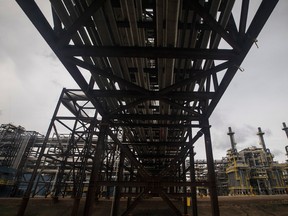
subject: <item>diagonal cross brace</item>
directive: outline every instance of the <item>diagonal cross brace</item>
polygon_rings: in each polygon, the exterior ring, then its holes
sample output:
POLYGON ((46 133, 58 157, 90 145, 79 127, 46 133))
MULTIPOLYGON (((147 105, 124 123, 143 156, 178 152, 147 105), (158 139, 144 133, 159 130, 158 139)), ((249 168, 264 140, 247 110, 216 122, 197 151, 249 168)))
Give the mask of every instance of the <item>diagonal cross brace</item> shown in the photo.
POLYGON ((159 175, 162 177, 163 177, 172 170, 174 169, 178 162, 180 162, 185 159, 185 155, 189 153, 191 150, 192 145, 203 135, 202 128, 201 130, 197 132, 197 133, 191 141, 191 143, 190 143, 183 148, 182 149, 178 156, 174 158, 170 165, 170 166, 165 169, 161 171, 159 175))
POLYGON ((107 133, 112 139, 121 149, 125 154, 135 166, 136 167, 138 168, 139 172, 142 176, 142 177, 146 178, 150 176, 151 176, 144 168, 142 164, 138 161, 130 150, 128 146, 127 145, 123 145, 120 140, 119 140, 115 134, 114 135, 110 128, 107 131, 107 133))
POLYGON ((68 44, 69 41, 72 37, 75 32, 82 26, 83 26, 85 21, 90 18, 91 20, 91 16, 103 6, 106 0, 97 0, 92 3, 91 4, 71 26, 60 35, 60 39, 57 42, 58 45, 68 44))

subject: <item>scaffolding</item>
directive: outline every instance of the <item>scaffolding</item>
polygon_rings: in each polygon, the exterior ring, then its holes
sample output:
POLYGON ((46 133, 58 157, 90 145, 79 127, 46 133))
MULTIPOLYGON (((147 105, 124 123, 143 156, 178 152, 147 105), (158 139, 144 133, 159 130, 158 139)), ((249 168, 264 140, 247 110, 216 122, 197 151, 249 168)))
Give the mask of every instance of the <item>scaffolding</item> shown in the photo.
MULTIPOLYGON (((287 194, 288 192, 288 188, 287 190, 288 186, 288 159, 286 161, 286 166, 284 167, 283 178, 285 183, 286 189, 287 194)), ((283 122, 283 131, 285 132, 287 139, 288 137, 288 127, 287 127, 285 122, 283 122)), ((284 147, 286 148, 285 149, 287 158, 288 158, 288 149, 288 145, 284 147)))
POLYGON ((2 124, 0 127, 0 143, 1 141, 0 150, 0 162, 1 162, 0 166, 10 167, 16 169, 18 168, 19 162, 22 155, 21 154, 26 147, 27 145, 27 140, 29 140, 29 136, 28 138, 25 133, 25 129, 23 127, 19 126, 18 127, 11 124, 2 124))
POLYGON ((28 182, 31 171, 35 164, 34 162, 38 155, 37 153, 43 142, 43 136, 35 131, 26 131, 24 127, 20 126, 16 126, 12 124, 2 124, 0 127, 0 175, 1 175, 0 179, 1 191, 6 193, 1 193, 1 196, 13 196, 22 195, 24 190, 26 189, 24 181, 28 182))
MULTIPOLYGON (((100 128, 93 125, 98 122, 96 110, 81 90, 75 90, 63 89, 47 134, 44 136, 34 131, 26 131, 22 126, 16 127, 10 124, 1 126, 1 165, 0 169, 1 177, 1 196, 21 196, 30 189, 31 196, 51 197, 56 201, 60 197, 70 197, 74 199, 74 209, 78 206, 81 198, 89 196, 88 192, 91 179, 95 175, 92 168, 94 155, 98 147, 97 143, 101 137, 100 128), (18 152, 13 155, 9 152, 18 152), (91 128, 95 129, 91 133, 91 128)), ((230 127, 228 133, 232 146, 221 160, 214 160, 214 167, 216 178, 217 192, 219 196, 234 195, 263 195, 286 194, 288 190, 287 179, 287 163, 279 163, 273 160, 273 156, 264 141, 264 132, 258 127, 259 143, 261 147, 254 146, 237 151, 234 133, 230 127)), ((127 158, 122 158, 123 154, 115 143, 114 136, 123 139, 122 145, 128 145, 124 131, 115 128, 110 136, 102 137, 104 144, 103 155, 100 156, 101 161, 97 176, 99 185, 95 189, 95 199, 102 198, 108 199, 117 197, 117 193, 121 192, 122 196, 127 197, 127 202, 131 203, 133 197, 142 192, 145 186, 149 188, 160 187, 149 182, 149 187, 140 179, 142 175, 127 158)), ((193 190, 196 197, 210 196, 210 191, 207 184, 208 178, 207 160, 193 160, 194 152, 190 151, 191 160, 186 156, 173 178, 161 183, 169 197, 177 198, 191 196, 193 190), (191 182, 197 183, 191 186, 191 182)), ((145 196, 157 196, 152 191, 145 196)), ((148 160, 145 165, 149 167, 148 160)), ((158 165, 156 160, 153 165, 158 165)))

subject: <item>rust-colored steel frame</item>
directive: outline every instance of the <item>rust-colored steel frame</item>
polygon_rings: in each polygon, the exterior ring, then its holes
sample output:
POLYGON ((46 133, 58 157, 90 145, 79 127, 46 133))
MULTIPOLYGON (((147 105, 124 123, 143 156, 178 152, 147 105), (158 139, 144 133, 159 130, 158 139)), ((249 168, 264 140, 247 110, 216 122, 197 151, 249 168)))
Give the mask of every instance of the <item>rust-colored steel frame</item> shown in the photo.
MULTIPOLYGON (((77 131, 77 125, 71 126, 72 137, 76 136, 80 139, 87 136, 92 140, 95 132, 97 139, 97 145, 86 143, 94 156, 78 165, 89 171, 86 166, 90 167, 91 176, 88 189, 84 215, 91 215, 92 201, 101 180, 96 174, 102 170, 105 154, 106 138, 109 137, 125 156, 126 167, 133 175, 137 183, 144 183, 144 187, 137 189, 138 195, 122 215, 126 215, 135 208, 143 195, 149 191, 159 195, 169 205, 176 215, 181 215, 169 198, 169 191, 165 191, 162 187, 166 180, 172 186, 179 182, 183 187, 187 184, 183 180, 180 168, 187 155, 191 153, 194 143, 204 134, 208 174, 208 182, 204 184, 209 187, 213 215, 219 215, 219 211, 215 179, 210 131, 209 118, 279 0, 263 0, 250 24, 247 23, 249 0, 242 0, 239 23, 235 21, 233 14, 234 1, 215 0, 201 1, 131 1, 105 0, 94 1, 66 0, 62 1, 51 0, 53 23, 49 23, 37 5, 33 0, 16 0, 23 10, 85 94, 85 100, 89 100, 97 114, 87 117, 80 114, 73 104, 65 104, 75 116, 63 118, 54 116, 47 134, 54 130, 54 122, 67 120, 81 121, 86 130, 83 134, 77 131), (225 42, 229 48, 221 48, 221 42, 225 42), (125 133, 125 142, 117 136, 125 133)), ((33 184, 30 183, 18 215, 23 214, 29 199, 33 184)), ((36 167, 40 167, 43 157, 49 158, 45 151, 48 140, 47 138, 38 158, 36 167)), ((64 173, 58 176, 56 188, 60 187, 64 173)), ((68 156, 64 156, 64 168, 69 163, 68 156)), ((37 173, 35 168, 31 178, 31 182, 35 180, 37 173)), ((79 155, 84 158, 87 153, 83 148, 79 155)), ((68 166, 79 168, 75 160, 68 166)), ((76 97, 72 100, 80 102, 82 97, 76 97)), ((83 184, 83 172, 78 184, 83 184)), ((190 186, 195 187, 198 182, 190 182, 190 186)), ((193 215, 197 214, 197 209, 193 206, 193 215)), ((134 181, 130 175, 131 188, 134 181)), ((57 188, 56 197, 61 193, 57 188)), ((73 137, 75 144, 79 140, 73 137)), ((117 182, 118 187, 123 183, 117 182)), ((76 193, 80 196, 81 190, 76 193)))

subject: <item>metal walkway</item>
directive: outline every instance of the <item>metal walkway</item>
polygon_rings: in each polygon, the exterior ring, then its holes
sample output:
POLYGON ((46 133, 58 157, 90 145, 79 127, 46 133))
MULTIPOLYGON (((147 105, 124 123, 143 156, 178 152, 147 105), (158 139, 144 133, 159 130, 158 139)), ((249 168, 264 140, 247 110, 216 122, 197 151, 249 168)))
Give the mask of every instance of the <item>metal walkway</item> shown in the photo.
MULTIPOLYGON (((77 184, 73 209, 73 215, 77 215, 77 206, 84 190, 83 183, 85 174, 89 176, 89 185, 86 196, 85 215, 92 215, 93 203, 97 189, 101 185, 116 185, 111 215, 118 215, 119 201, 125 187, 130 190, 125 194, 133 197, 123 215, 129 215, 145 195, 160 196, 171 208, 176 215, 182 215, 181 211, 174 206, 170 199, 174 192, 185 199, 188 195, 192 197, 193 216, 197 214, 196 186, 208 186, 212 205, 211 214, 215 216, 219 214, 210 132, 209 118, 240 66, 274 8, 279 0, 263 0, 251 23, 247 23, 249 0, 243 0, 237 9, 233 8, 235 0, 201 0, 197 1, 157 0, 138 1, 128 0, 61 0, 51 0, 53 24, 49 23, 37 5, 33 0, 16 0, 22 9, 81 88, 81 96, 68 90, 63 91, 49 129, 47 136, 56 131, 55 122, 60 122, 62 117, 58 115, 58 108, 62 103, 74 116, 65 118, 75 121, 71 131, 72 136, 87 137, 85 144, 77 147, 82 162, 79 166, 86 171, 79 174, 83 181, 77 184), (195 177, 193 144, 204 134, 208 174, 208 179, 204 182, 196 182, 195 177), (117 163, 108 166, 104 159, 111 156, 117 149, 119 153, 117 163), (86 131, 78 135, 76 123, 81 124, 86 131), (113 178, 98 173, 106 173, 117 165, 117 170, 109 172, 113 178), (236 9, 240 13, 239 23, 233 15, 236 9), (88 103, 93 112, 82 111, 88 103), (189 167, 185 167, 185 158, 190 158, 189 167), (111 148, 107 149, 107 140, 112 140, 111 148), (190 180, 185 177, 189 170, 190 180), (130 173, 124 180, 124 173, 130 173), (192 190, 187 193, 187 186, 192 190)), ((42 157, 48 156, 45 147, 48 137, 41 152, 26 192, 18 215, 24 214, 42 157)), ((73 137, 74 141, 65 153, 70 155, 77 143, 73 137)), ((67 157, 61 163, 71 163, 67 157)), ((54 193, 55 198, 59 195, 59 191, 54 193)), ((188 213, 184 206, 184 214, 188 213)), ((56 157, 50 156, 56 162, 56 157)))

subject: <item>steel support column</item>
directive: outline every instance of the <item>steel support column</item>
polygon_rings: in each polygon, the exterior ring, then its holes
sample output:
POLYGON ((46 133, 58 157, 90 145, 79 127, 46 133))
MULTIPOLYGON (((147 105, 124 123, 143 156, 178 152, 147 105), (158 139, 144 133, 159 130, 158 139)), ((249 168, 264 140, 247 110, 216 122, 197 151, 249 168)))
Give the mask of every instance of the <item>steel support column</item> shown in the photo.
MULTIPOLYGON (((116 185, 114 195, 113 203, 111 209, 111 216, 117 216, 119 211, 120 202, 121 194, 122 187, 120 185, 116 185)), ((118 166, 117 179, 118 183, 119 182, 123 180, 123 174, 124 158, 125 160, 124 153, 123 153, 120 148, 120 158, 118 166)))
POLYGON ((100 131, 96 148, 96 151, 93 160, 93 165, 88 188, 86 199, 84 211, 84 216, 88 216, 92 215, 93 203, 95 200, 95 196, 97 185, 97 181, 99 181, 99 173, 104 152, 105 138, 107 134, 107 130, 109 126, 106 122, 102 122, 100 125, 100 131))
POLYGON ((208 119, 204 119, 203 121, 204 129, 203 127, 205 143, 206 154, 208 173, 208 179, 210 198, 211 204, 212 216, 218 216, 220 215, 219 210, 218 200, 216 182, 216 177, 214 167, 214 163, 211 138, 210 130, 209 121, 208 119))
MULTIPOLYGON (((58 197, 60 193, 62 188, 62 184, 63 178, 65 171, 67 163, 67 162, 69 155, 70 152, 68 151, 64 152, 63 153, 64 157, 60 163, 61 163, 61 166, 59 167, 59 171, 56 179, 55 190, 53 195, 52 196, 55 202, 58 201, 58 197)), ((73 148, 76 130, 77 126, 78 116, 80 115, 80 111, 79 110, 76 117, 75 115, 75 120, 72 132, 71 133, 71 139, 70 137, 68 148, 73 148)))
MULTIPOLYGON (((61 181, 61 175, 58 176, 59 189, 56 193, 67 190, 60 187, 62 182, 73 187, 73 195, 82 193, 84 174, 91 174, 85 206, 84 215, 91 215, 96 191, 102 180, 121 188, 127 183, 114 181, 113 162, 113 148, 104 148, 106 135, 110 137, 116 146, 121 148, 128 162, 134 168, 135 176, 128 186, 135 184, 139 195, 123 215, 129 214, 148 190, 152 189, 157 196, 166 179, 170 181, 165 188, 171 187, 171 195, 187 195, 178 193, 180 187, 191 185, 193 205, 193 215, 197 215, 196 184, 194 165, 193 143, 204 133, 208 173, 208 185, 205 181, 202 186, 208 186, 209 188, 213 216, 219 216, 219 211, 209 124, 209 118, 235 75, 277 3, 279 0, 263 0, 249 26, 247 22, 249 12, 249 0, 242 0, 242 9, 233 11, 234 1, 225 1, 209 0, 207 4, 202 4, 197 1, 184 1, 180 4, 176 1, 129 1, 109 1, 101 0, 95 1, 67 0, 63 1, 51 0, 54 28, 48 21, 34 0, 15 0, 28 17, 82 90, 85 101, 93 106, 105 120, 109 121, 110 126, 120 125, 127 134, 129 145, 123 144, 106 123, 96 127, 92 131, 94 152, 90 151, 86 169, 81 173, 82 167, 78 165, 84 151, 80 144, 68 150, 63 168, 69 167, 68 174, 76 182, 61 181), (183 182, 181 165, 190 152, 191 182, 183 182), (202 128, 192 140, 192 134, 188 145, 182 144, 187 140, 186 128, 194 127, 196 122, 201 124, 202 128), (146 145, 131 146, 133 141, 148 141, 153 143, 166 142, 165 147, 146 145), (234 11, 240 14, 240 24, 236 27, 234 11), (224 50, 220 40, 228 42, 229 48, 224 50), (175 142, 174 146, 170 146, 168 142, 175 142), (220 65, 218 60, 225 60, 220 65), (105 161, 104 153, 108 153, 105 161), (139 14, 143 15, 140 22, 139 14)), ((29 199, 41 162, 45 167, 50 161, 55 162, 54 169, 59 167, 63 156, 55 153, 46 155, 45 150, 41 149, 40 156, 36 161, 36 165, 19 211, 23 215, 29 199)), ((83 122, 84 134, 79 130, 75 131, 77 137, 83 141, 86 128, 93 116, 83 111, 79 118, 83 122)), ((74 115, 80 109, 73 103, 81 98, 80 94, 76 94, 64 104, 74 115)), ((159 194, 178 215, 182 214, 168 198, 169 194, 164 191, 159 194)), ((56 120, 64 126, 66 120, 74 120, 74 117, 60 117, 56 120)), ((38 175, 43 188, 45 177, 38 175)), ((128 193, 135 197, 134 189, 128 193)), ((75 209, 79 207, 76 199, 75 209)), ((50 148, 57 149, 56 144, 50 148)))
POLYGON ((56 116, 60 107, 61 103, 61 98, 63 97, 64 93, 64 88, 61 93, 60 97, 56 106, 52 119, 48 129, 42 146, 33 171, 31 175, 31 177, 26 190, 24 194, 18 211, 17 216, 23 216, 27 207, 32 189, 33 189, 34 182, 36 178, 38 169, 41 163, 42 158, 45 151, 48 140, 54 124, 54 120, 56 119, 56 116))
MULTIPOLYGON (((197 201, 197 195, 196 186, 197 185, 193 184, 191 186, 191 191, 192 209, 192 216, 198 216, 197 201)), ((195 171, 194 152, 194 146, 191 146, 190 157, 190 178, 192 183, 194 183, 196 182, 195 171)))
MULTIPOLYGON (((129 181, 132 182, 133 182, 134 174, 134 168, 133 164, 131 164, 131 168, 129 172, 130 173, 130 177, 129 181)), ((130 205, 131 203, 131 197, 128 197, 127 202, 127 210, 130 205)), ((128 193, 131 193, 132 192, 132 188, 130 185, 128 188, 128 193)))
POLYGON ((71 216, 77 216, 80 203, 80 199, 82 198, 83 188, 83 182, 85 177, 85 173, 87 166, 88 159, 90 151, 92 145, 93 137, 93 133, 96 125, 97 113, 95 113, 94 120, 90 126, 89 137, 89 141, 85 148, 84 155, 83 164, 82 164, 80 184, 82 186, 78 186, 74 199, 72 211, 71 216))
MULTIPOLYGON (((183 186, 183 192, 185 195, 183 198, 183 205, 184 215, 187 215, 188 214, 187 207, 187 190, 186 186, 183 186)), ((183 182, 186 182, 186 172, 185 159, 184 162, 182 164, 182 174, 183 182)))

